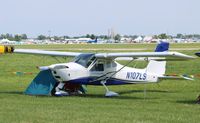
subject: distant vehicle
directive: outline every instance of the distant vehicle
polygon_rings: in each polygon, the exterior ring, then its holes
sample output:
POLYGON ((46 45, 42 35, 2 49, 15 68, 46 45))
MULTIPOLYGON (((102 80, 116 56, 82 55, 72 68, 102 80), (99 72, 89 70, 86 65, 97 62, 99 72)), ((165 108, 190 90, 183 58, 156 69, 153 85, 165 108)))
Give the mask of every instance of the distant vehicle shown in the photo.
POLYGON ((181 53, 175 52, 167 52, 169 44, 165 43, 162 43, 157 46, 156 52, 129 52, 125 53, 121 52, 117 53, 86 53, 68 52, 50 51, 27 49, 16 49, 12 52, 16 53, 27 54, 45 55, 61 57, 75 57, 73 61, 66 63, 53 64, 48 66, 40 66, 39 68, 41 71, 35 79, 34 78, 35 83, 30 87, 35 93, 43 95, 42 89, 51 91, 53 90, 45 87, 50 86, 54 86, 55 92, 54 94, 57 96, 69 95, 70 91, 69 88, 64 90, 65 84, 70 84, 70 86, 83 85, 102 85, 106 90, 105 96, 111 97, 112 96, 118 96, 118 93, 109 90, 107 86, 110 85, 138 84, 156 83, 163 79, 187 79, 191 80, 191 78, 184 76, 169 76, 165 75, 166 65, 166 60, 182 60, 193 59, 193 57, 181 53), (136 68, 128 67, 129 64, 142 57, 145 57, 148 62, 149 62, 146 68, 140 69, 136 68), (115 59, 119 57, 132 57, 133 59, 128 62, 124 65, 119 64, 115 59), (50 84, 51 82, 50 78, 54 78, 59 84, 50 84), (39 88, 34 89, 38 83, 39 88), (46 84, 43 88, 42 84, 46 84), (149 61, 148 58, 152 58, 149 61), (47 72, 50 71, 50 73, 47 72))

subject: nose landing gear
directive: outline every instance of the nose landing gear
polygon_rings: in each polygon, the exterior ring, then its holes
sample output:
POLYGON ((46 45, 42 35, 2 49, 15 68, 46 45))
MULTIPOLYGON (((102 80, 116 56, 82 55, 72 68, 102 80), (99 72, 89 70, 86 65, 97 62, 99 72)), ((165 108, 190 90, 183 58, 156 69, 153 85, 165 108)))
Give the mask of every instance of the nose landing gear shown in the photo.
POLYGON ((68 82, 60 82, 56 85, 55 86, 52 92, 52 95, 57 96, 63 96, 78 95, 85 94, 86 90, 84 87, 83 89, 83 85, 70 83, 68 82))

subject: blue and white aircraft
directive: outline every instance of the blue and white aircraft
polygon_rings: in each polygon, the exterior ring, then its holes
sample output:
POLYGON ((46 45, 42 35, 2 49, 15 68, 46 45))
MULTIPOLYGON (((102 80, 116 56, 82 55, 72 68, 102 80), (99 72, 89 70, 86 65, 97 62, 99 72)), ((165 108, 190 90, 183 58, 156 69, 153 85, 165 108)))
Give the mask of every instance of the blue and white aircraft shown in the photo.
POLYGON ((88 39, 87 43, 97 43, 98 42, 97 38, 89 40, 88 39))
MULTIPOLYGON (((55 95, 69 95, 69 92, 62 90, 65 84, 69 83, 73 84, 88 85, 101 85, 105 87, 106 91, 105 96, 118 96, 118 93, 109 90, 107 86, 110 85, 136 84, 156 83, 163 79, 168 79, 175 78, 179 79, 181 77, 167 76, 165 75, 166 67, 166 60, 184 60, 191 59, 195 58, 178 52, 167 52, 169 44, 164 42, 159 44, 154 52, 133 52, 121 53, 123 52, 115 53, 84 53, 70 52, 50 51, 31 49, 14 49, 14 53, 28 54, 45 55, 61 57, 75 57, 73 61, 66 63, 53 64, 48 66, 42 66, 38 68, 42 71, 50 70, 54 79, 56 79, 59 83, 55 88, 55 95), (142 58, 148 61, 148 65, 143 69, 128 67, 130 63, 136 60, 140 60, 142 58), (119 57, 131 57, 132 59, 127 64, 123 65, 119 64, 115 59, 119 57)), ((183 76, 181 78, 186 79, 191 79, 183 76)))

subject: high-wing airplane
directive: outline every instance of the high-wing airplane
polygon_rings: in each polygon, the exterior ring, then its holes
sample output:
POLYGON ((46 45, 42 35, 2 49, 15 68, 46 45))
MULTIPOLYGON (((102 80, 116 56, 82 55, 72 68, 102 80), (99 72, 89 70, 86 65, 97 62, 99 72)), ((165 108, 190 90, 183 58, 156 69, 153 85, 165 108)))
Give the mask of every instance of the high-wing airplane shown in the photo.
MULTIPOLYGON (((55 95, 59 96, 62 95, 69 95, 69 92, 61 89, 67 84, 76 85, 101 85, 105 87, 106 91, 105 96, 118 96, 118 93, 109 90, 107 86, 110 85, 136 84, 156 83, 163 79, 181 79, 179 78, 187 79, 191 79, 184 76, 180 77, 168 76, 165 75, 166 65, 166 60, 184 60, 191 59, 195 58, 178 52, 169 52, 165 50, 168 50, 169 44, 163 43, 157 46, 155 52, 135 52, 121 53, 123 52, 115 53, 84 53, 70 52, 50 51, 31 49, 14 49, 11 47, 7 46, 7 51, 17 53, 26 54, 45 55, 61 57, 75 57, 73 61, 66 63, 53 64, 48 66, 43 66, 39 67, 40 71, 45 75, 45 71, 49 70, 52 74, 50 76, 60 83, 55 87, 55 95), (144 58, 148 61, 148 65, 143 69, 128 67, 129 64, 134 61, 139 59, 144 58), (122 65, 115 60, 115 59, 119 57, 130 57, 133 59, 129 61, 124 65, 122 65)), ((36 78, 36 79, 41 78, 41 76, 36 78)))

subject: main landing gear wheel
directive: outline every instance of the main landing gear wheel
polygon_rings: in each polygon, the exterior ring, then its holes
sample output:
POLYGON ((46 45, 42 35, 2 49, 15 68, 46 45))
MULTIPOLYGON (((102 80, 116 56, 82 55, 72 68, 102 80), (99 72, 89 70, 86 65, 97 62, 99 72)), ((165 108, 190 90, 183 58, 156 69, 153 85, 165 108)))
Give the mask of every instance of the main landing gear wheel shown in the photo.
POLYGON ((114 97, 119 96, 119 94, 115 92, 111 91, 107 91, 105 95, 107 97, 114 97))
POLYGON ((106 92, 105 96, 108 97, 114 97, 119 96, 119 94, 115 92, 111 91, 109 91, 109 90, 106 85, 105 86, 106 81, 101 81, 101 84, 105 87, 106 91, 106 92))

